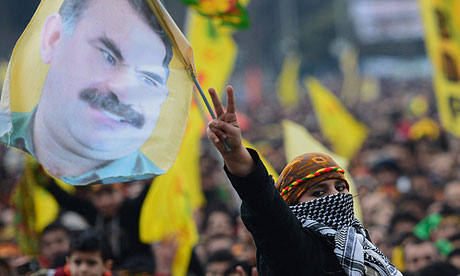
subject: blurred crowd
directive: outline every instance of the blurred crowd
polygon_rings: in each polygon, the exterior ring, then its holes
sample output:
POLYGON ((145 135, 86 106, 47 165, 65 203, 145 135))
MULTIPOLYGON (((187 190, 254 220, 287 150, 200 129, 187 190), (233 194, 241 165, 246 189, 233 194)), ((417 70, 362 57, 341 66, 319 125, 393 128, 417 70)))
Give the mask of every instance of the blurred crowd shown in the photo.
MULTIPOLYGON (((375 245, 380 248, 405 275, 460 275, 460 192, 459 163, 460 141, 440 128, 431 80, 425 79, 398 80, 392 79, 380 79, 373 97, 357 97, 346 105, 355 117, 369 127, 369 136, 358 153, 350 160, 349 171, 358 192, 354 204, 362 211, 361 219, 375 245)), ((39 254, 35 256, 24 255, 17 243, 17 231, 14 227, 15 212, 10 195, 23 174, 24 156, 16 150, 0 147, 0 275, 58 275, 59 269, 70 265, 75 252, 79 252, 74 240, 85 238, 89 229, 100 234, 101 246, 96 248, 96 252, 109 252, 107 258, 102 258, 102 264, 108 259, 113 260, 110 269, 112 275, 171 275, 172 262, 177 251, 177 239, 173 236, 155 244, 143 244, 139 239, 139 218, 140 208, 152 180, 99 186, 78 187, 76 195, 69 195, 51 180, 41 183, 57 200, 61 207, 58 220, 46 227, 39 236, 39 254)), ((226 276, 253 276, 251 268, 256 265, 256 246, 238 215, 240 203, 222 170, 223 164, 207 139, 203 138, 201 164, 202 187, 207 203, 193 214, 201 238, 192 253, 187 275, 226 276)), ((246 120, 243 126, 243 137, 250 141, 278 172, 286 165, 280 121, 286 118, 305 126, 322 143, 329 146, 323 139, 310 102, 304 94, 297 108, 287 111, 282 109, 274 96, 263 97, 259 105, 244 109, 246 120)), ((323 84, 338 95, 342 79, 336 75, 327 75, 320 78, 323 84)), ((337 129, 343 133, 347 129, 337 129)))

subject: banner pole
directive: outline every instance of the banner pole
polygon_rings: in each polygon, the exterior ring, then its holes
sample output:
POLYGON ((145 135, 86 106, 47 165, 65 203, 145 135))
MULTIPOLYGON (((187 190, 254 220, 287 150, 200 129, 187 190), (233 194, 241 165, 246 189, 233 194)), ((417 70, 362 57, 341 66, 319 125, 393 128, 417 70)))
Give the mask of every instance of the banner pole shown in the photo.
MULTIPOLYGON (((202 98, 205 103, 208 110, 208 111, 213 119, 216 119, 216 117, 205 95, 194 73, 192 72, 191 71, 191 76, 195 84, 195 85, 199 92, 202 98)), ((223 140, 224 145, 227 152, 230 152, 231 150, 231 149, 225 140, 223 140)))

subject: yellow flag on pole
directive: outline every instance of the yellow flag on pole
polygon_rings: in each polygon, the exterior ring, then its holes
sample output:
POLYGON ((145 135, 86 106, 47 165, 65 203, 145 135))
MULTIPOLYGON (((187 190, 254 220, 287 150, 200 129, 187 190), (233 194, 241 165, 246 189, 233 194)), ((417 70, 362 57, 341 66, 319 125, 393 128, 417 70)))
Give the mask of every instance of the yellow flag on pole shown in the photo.
POLYGON ((290 108, 296 108, 299 102, 299 91, 298 78, 300 65, 301 61, 299 56, 295 53, 291 53, 286 56, 283 64, 282 69, 277 81, 277 95, 282 107, 285 109, 290 108))
POLYGON ((195 71, 191 46, 162 5, 160 0, 143 0, 135 5, 129 1, 99 0, 87 6, 78 0, 42 0, 36 12, 15 46, 7 71, 0 104, 0 142, 16 147, 28 153, 40 162, 49 173, 67 183, 74 185, 84 185, 94 183, 110 183, 144 179, 165 173, 173 164, 179 152, 187 124, 192 96, 195 71))
POLYGON ((425 41, 427 49, 433 65, 433 79, 439 115, 443 127, 455 136, 460 137, 460 20, 458 14, 460 10, 460 1, 456 0, 419 0, 423 20, 425 28, 425 41))
MULTIPOLYGON (((351 176, 348 172, 349 161, 347 159, 329 151, 326 147, 316 140, 308 131, 305 127, 288 120, 283 120, 282 124, 285 150, 287 162, 289 162, 299 155, 311 152, 320 152, 329 155, 347 172, 345 176, 350 185, 350 193, 357 196, 357 191, 355 185, 351 176)), ((354 204, 356 218, 361 219, 362 215, 359 201, 355 201, 354 204)))
POLYGON ((307 88, 322 132, 324 136, 332 146, 334 152, 350 160, 355 153, 359 150, 367 136, 368 131, 366 126, 356 120, 345 108, 337 97, 323 86, 319 81, 311 77, 304 82, 307 88))

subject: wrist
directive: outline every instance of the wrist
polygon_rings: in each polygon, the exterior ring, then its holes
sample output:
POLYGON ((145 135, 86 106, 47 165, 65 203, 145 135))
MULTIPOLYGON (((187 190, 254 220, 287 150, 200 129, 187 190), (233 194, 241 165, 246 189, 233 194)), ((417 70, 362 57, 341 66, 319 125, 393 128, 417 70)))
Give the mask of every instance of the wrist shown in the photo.
POLYGON ((254 161, 251 155, 247 149, 242 145, 239 149, 234 149, 234 152, 226 155, 223 155, 225 163, 230 173, 236 176, 242 177, 247 175, 254 169, 255 165, 254 161))

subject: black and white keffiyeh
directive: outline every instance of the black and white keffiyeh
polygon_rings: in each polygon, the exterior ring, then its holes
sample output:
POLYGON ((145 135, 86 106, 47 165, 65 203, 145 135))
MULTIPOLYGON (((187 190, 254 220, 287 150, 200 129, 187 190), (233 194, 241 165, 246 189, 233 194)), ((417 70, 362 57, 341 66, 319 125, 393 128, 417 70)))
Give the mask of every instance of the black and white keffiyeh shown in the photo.
POLYGON ((365 265, 370 266, 382 276, 403 276, 397 269, 379 249, 366 238, 365 230, 358 220, 354 217, 353 202, 353 196, 350 194, 339 193, 307 202, 300 203, 290 207, 292 211, 304 228, 308 228, 319 233, 326 238, 333 238, 335 242, 334 252, 347 275, 352 276, 365 275, 365 265))

